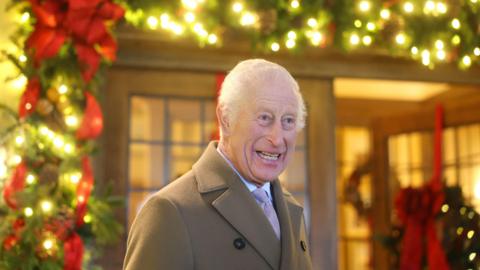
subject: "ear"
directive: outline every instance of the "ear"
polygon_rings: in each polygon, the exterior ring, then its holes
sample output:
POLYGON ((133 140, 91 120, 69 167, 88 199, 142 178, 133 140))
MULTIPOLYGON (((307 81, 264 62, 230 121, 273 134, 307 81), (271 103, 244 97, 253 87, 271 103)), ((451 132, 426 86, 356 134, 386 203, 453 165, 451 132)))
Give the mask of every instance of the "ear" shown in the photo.
POLYGON ((227 115, 228 115, 227 109, 224 107, 222 108, 219 104, 216 108, 216 113, 219 124, 221 131, 222 136, 228 136, 231 132, 231 124, 227 115))

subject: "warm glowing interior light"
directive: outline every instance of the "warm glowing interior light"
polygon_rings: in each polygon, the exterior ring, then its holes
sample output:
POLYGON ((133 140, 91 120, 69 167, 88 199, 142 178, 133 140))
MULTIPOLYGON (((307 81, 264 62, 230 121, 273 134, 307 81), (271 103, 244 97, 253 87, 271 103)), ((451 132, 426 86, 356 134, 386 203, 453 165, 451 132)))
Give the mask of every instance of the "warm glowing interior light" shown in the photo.
POLYGON ((242 3, 238 2, 235 2, 232 7, 232 9, 235 13, 239 13, 243 10, 243 6, 242 3))
POLYGON ((390 14, 391 16, 390 10, 386 9, 382 9, 380 12, 381 19, 382 18, 386 20, 390 18, 390 14))
POLYGON ((26 56, 22 54, 22 55, 19 56, 19 61, 24 63, 25 62, 27 61, 27 57, 26 56))
POLYGON ((360 2, 359 3, 359 7, 360 11, 365 12, 369 11, 371 7, 371 5, 369 1, 365 0, 364 0, 360 2))
POLYGON ((435 46, 438 50, 442 50, 444 47, 444 42, 442 40, 438 40, 435 42, 435 46))
POLYGON ((72 144, 68 143, 66 145, 65 143, 64 150, 65 152, 69 154, 73 153, 74 149, 74 146, 72 144))
POLYGON ((461 41, 461 39, 459 35, 454 35, 452 39, 452 44, 457 45, 459 45, 461 41))
POLYGON ((354 23, 355 27, 360 28, 362 26, 362 22, 361 21, 357 19, 357 20, 354 21, 354 23))
POLYGON ((182 0, 182 3, 184 7, 191 10, 196 9, 196 8, 198 4, 196 0, 182 0))
POLYGON ((21 23, 25 23, 29 20, 30 16, 31 15, 27 12, 24 12, 21 16, 20 21, 21 19, 21 23))
POLYGON ((472 261, 475 259, 476 255, 476 254, 477 253, 473 252, 469 254, 469 260, 472 261))
POLYGON ((442 60, 442 61, 446 59, 446 52, 442 50, 438 50, 436 53, 437 59, 442 60))
POLYGON ((437 10, 440 14, 444 14, 446 13, 448 9, 447 10, 447 5, 445 3, 439 2, 437 4, 437 10))
POLYGON ((474 230, 470 230, 467 234, 467 238, 470 239, 474 236, 475 233, 474 230))
POLYGON ((11 159, 11 163, 14 165, 17 165, 21 163, 22 161, 22 157, 20 155, 16 154, 14 155, 13 155, 11 159))
POLYGON ((414 7, 413 3, 409 2, 406 2, 403 6, 404 11, 408 13, 412 13, 414 11, 414 7))
POLYGON ((295 31, 289 31, 287 34, 288 39, 296 39, 297 37, 297 35, 295 31))
POLYGON ((18 91, 23 90, 27 84, 27 79, 24 75, 20 75, 19 77, 11 81, 11 85, 13 88, 14 89, 18 91))
POLYGON ((78 184, 82 176, 81 173, 80 173, 76 172, 78 173, 73 173, 70 175, 70 179, 71 183, 76 184, 78 184))
POLYGON ((92 220, 92 216, 88 214, 86 215, 85 215, 83 219, 85 223, 90 223, 92 220))
POLYGON ((279 43, 275 42, 273 42, 270 47, 272 51, 276 52, 279 51, 280 47, 279 43))
POLYGON ((320 32, 316 31, 312 33, 311 40, 312 44, 316 46, 320 45, 321 41, 322 43, 323 37, 323 36, 320 32))
POLYGON ((480 56, 480 48, 478 47, 476 47, 473 52, 475 56, 480 56))
POLYGON ((422 60, 422 64, 426 66, 428 66, 430 63, 430 52, 427 50, 423 50, 421 54, 422 60))
POLYGON ((73 115, 72 115, 65 117, 65 123, 70 127, 74 127, 78 126, 79 122, 77 117, 73 115))
POLYGON ((55 147, 59 148, 63 147, 65 143, 63 139, 60 137, 56 137, 53 142, 55 147))
POLYGON ((435 2, 431 0, 429 0, 425 2, 424 11, 427 13, 432 12, 435 8, 435 2))
POLYGON ((444 213, 448 212, 449 208, 449 205, 447 204, 443 204, 441 208, 441 211, 444 213))

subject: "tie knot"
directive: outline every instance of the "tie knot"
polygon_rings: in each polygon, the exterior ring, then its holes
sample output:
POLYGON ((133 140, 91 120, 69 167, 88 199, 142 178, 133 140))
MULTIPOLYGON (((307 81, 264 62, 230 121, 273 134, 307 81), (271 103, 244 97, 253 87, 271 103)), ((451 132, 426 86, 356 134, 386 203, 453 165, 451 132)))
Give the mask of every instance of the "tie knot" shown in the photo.
POLYGON ((252 191, 252 192, 255 198, 261 203, 266 203, 270 202, 270 200, 268 196, 266 191, 265 190, 261 188, 258 188, 252 191))

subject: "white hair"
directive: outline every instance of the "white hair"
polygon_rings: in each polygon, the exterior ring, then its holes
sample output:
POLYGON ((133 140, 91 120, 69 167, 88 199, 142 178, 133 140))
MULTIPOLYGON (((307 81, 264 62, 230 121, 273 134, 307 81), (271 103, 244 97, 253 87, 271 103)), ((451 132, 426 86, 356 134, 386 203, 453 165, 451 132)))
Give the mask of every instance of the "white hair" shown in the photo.
POLYGON ((263 59, 249 59, 238 63, 228 74, 223 82, 218 100, 218 105, 226 118, 231 123, 235 122, 239 110, 243 102, 248 102, 249 90, 254 89, 262 83, 266 83, 280 78, 290 85, 297 100, 297 131, 299 131, 305 126, 306 110, 303 98, 299 90, 298 83, 285 68, 275 63, 267 61, 263 59))

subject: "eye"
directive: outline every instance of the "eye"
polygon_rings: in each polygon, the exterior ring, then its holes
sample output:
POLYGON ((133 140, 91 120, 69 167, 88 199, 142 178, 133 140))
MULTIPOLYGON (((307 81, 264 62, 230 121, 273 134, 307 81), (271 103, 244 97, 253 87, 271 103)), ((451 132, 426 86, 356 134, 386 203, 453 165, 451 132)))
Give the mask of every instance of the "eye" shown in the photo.
POLYGON ((273 118, 272 116, 266 113, 263 113, 258 116, 258 121, 259 121, 261 125, 267 125, 272 122, 273 118))
POLYGON ((282 118, 282 125, 285 130, 290 130, 294 128, 295 128, 296 124, 296 118, 293 116, 286 116, 282 118))

